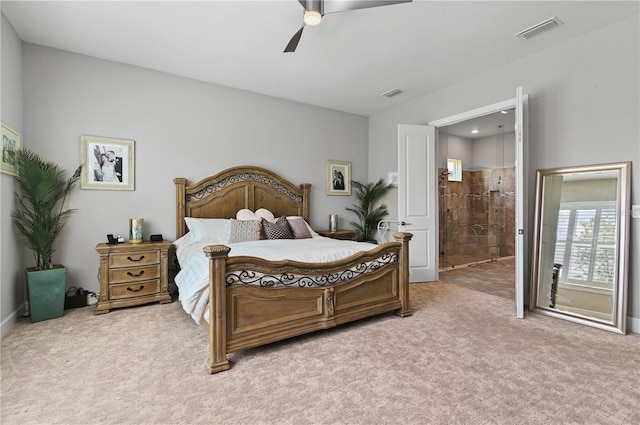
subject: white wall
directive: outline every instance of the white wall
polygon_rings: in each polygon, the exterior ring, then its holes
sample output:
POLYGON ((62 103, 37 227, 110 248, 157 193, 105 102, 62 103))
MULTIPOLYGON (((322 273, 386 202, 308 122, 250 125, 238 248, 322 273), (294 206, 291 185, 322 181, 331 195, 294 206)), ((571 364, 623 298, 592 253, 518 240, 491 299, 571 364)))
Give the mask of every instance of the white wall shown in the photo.
MULTIPOLYGON (((528 57, 370 117, 369 124, 369 176, 375 176, 397 169, 397 124, 422 124, 515 97, 515 87, 523 86, 524 93, 529 93, 529 170, 527 178, 530 208, 534 208, 535 170, 544 168, 626 161, 633 162, 632 203, 640 204, 640 78, 640 46, 639 16, 637 15, 537 54, 528 57)), ((636 219, 632 221, 629 291, 629 308, 632 330, 640 333, 640 221, 636 219)), ((385 200, 392 214, 397 215, 397 191, 393 191, 385 200)), ((533 229, 533 212, 529 210, 529 226, 526 231, 530 237, 533 229)))
MULTIPOLYGON (((80 136, 84 134, 136 140, 135 191, 75 190, 67 207, 76 208, 61 236, 54 260, 68 267, 68 286, 80 286, 97 292, 99 288, 97 277, 99 258, 95 250, 96 243, 106 242, 106 233, 127 235, 129 217, 144 217, 146 235, 161 233, 168 240, 175 239, 175 189, 173 177, 186 177, 192 182, 235 165, 257 165, 273 170, 295 183, 312 183, 311 225, 317 229, 328 228, 328 215, 337 213, 341 218, 340 227, 349 228, 346 208, 354 202, 353 197, 327 196, 325 190, 326 159, 352 161, 352 179, 365 180, 367 176, 368 122, 366 117, 316 107, 211 84, 35 45, 23 44, 24 112, 23 139, 31 149, 63 166, 70 172, 80 164, 80 136)), ((3 235, 3 243, 12 244, 12 237, 3 235)), ((10 227, 3 212, 2 227, 10 227)), ((21 300, 15 299, 8 304, 15 308, 21 300)), ((3 291, 6 284, 3 256, 3 291)), ((21 267, 7 267, 16 273, 21 267)))
POLYGON ((440 131, 438 135, 438 150, 439 158, 438 167, 443 168, 447 168, 447 158, 457 159, 461 160, 463 169, 466 170, 469 166, 473 165, 473 141, 470 139, 449 134, 447 134, 446 131, 440 131))
MULTIPOLYGON (((1 334, 5 334, 21 314, 20 309, 24 295, 24 291, 22 283, 24 266, 21 248, 16 240, 11 220, 11 214, 14 203, 14 177, 0 172, 0 305, 0 312, 1 334)), ((1 34, 1 51, 0 68, 1 80, 0 93, 1 91, 0 121, 22 135, 23 129, 22 75, 22 45, 13 28, 5 16, 1 14, 0 30, 1 34)))
POLYGON ((515 132, 506 132, 506 133, 474 139, 472 143, 473 151, 473 167, 481 169, 492 168, 501 168, 514 167, 516 151, 515 136, 515 132))

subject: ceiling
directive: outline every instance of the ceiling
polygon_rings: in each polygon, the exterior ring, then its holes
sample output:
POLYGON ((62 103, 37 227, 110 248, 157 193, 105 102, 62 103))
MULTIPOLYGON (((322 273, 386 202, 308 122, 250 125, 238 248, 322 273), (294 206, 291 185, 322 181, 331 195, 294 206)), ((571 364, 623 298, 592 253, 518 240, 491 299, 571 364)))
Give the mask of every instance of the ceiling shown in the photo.
POLYGON ((437 128, 441 134, 444 133, 472 140, 478 139, 505 133, 514 132, 515 120, 515 109, 511 108, 502 111, 462 121, 452 125, 437 128))
POLYGON ((639 13, 639 1, 583 1, 436 1, 418 0, 408 3, 326 15, 319 26, 306 27, 296 53, 282 53, 287 42, 301 26, 303 9, 297 0, 267 1, 4 1, 0 3, 3 12, 23 41, 277 97, 361 115, 368 116, 419 97, 454 83, 556 45, 577 36, 639 13), (554 16, 562 21, 563 25, 525 41, 513 35, 554 16), (396 87, 404 92, 390 99, 380 95, 396 87))

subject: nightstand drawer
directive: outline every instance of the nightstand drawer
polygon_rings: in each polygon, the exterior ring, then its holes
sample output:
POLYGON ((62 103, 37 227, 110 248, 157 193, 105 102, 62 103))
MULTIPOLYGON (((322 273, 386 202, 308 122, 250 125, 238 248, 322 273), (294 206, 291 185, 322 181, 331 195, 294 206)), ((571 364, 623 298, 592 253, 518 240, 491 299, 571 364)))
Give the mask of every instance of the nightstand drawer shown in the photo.
POLYGON ((159 280, 152 280, 150 281, 144 281, 133 283, 113 285, 109 285, 109 299, 118 299, 142 296, 159 293, 159 280))
POLYGON ((156 264, 160 263, 160 250, 154 250, 152 251, 133 252, 113 254, 109 256, 109 268, 125 267, 140 266, 150 264, 156 264))
POLYGON ((118 269, 109 269, 109 284, 113 284, 129 282, 135 282, 144 280, 157 279, 160 277, 160 265, 156 264, 147 266, 126 268, 118 269))

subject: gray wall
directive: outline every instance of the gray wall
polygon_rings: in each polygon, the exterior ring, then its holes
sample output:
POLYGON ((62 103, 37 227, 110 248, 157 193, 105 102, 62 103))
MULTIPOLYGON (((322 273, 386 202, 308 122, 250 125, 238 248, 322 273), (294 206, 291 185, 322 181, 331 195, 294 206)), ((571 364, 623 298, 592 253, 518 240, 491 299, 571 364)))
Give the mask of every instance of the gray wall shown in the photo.
POLYGON ((476 168, 503 168, 515 166, 515 132, 504 132, 506 133, 476 139, 472 142, 473 154, 473 161, 471 165, 476 168))
MULTIPOLYGON (((173 176, 198 179, 229 166, 247 163, 275 169, 292 181, 313 183, 312 226, 325 229, 329 213, 341 214, 341 227, 346 227, 350 219, 343 208, 354 201, 348 197, 329 197, 324 194, 325 159, 352 160, 354 180, 373 180, 397 169, 397 123, 421 124, 514 97, 517 85, 530 95, 529 162, 528 191, 533 200, 535 169, 542 168, 631 160, 636 171, 640 164, 639 95, 639 28, 637 16, 537 54, 370 117, 366 118, 291 102, 32 45, 23 45, 2 15, 2 120, 22 134, 22 143, 71 170, 79 164, 80 134, 136 139, 136 191, 130 192, 76 190, 68 206, 78 208, 61 239, 56 260, 69 266, 69 284, 97 290, 97 256, 94 245, 104 240, 106 233, 126 233, 128 217, 145 217, 146 233, 163 233, 168 240, 175 236, 173 176)), ((25 265, 19 251, 9 219, 13 204, 13 178, 0 174, 1 280, 0 284, 2 332, 16 317, 23 301, 22 272, 25 265)), ((640 266, 640 233, 639 220, 632 220, 630 310, 633 331, 640 332, 640 266)), ((640 203, 640 172, 633 172, 633 203, 640 203)), ((387 201, 393 217, 397 215, 397 192, 392 192, 387 201)))
MULTIPOLYGON (((14 177, 0 172, 0 315, 2 334, 11 327, 19 315, 17 311, 21 305, 24 295, 22 280, 24 266, 21 248, 16 240, 10 218, 13 207, 13 201, 14 177)), ((1 34, 1 49, 0 70, 1 80, 0 93, 1 91, 0 121, 21 134, 23 133, 22 73, 22 45, 13 28, 5 16, 1 14, 0 30, 1 34)))
MULTIPOLYGON (((173 177, 186 177, 192 182, 235 165, 255 165, 274 170, 295 183, 312 182, 312 200, 311 225, 317 229, 328 228, 328 215, 341 215, 340 227, 349 227, 346 207, 355 201, 352 197, 325 195, 326 159, 352 161, 352 179, 365 180, 367 176, 368 122, 366 117, 316 107, 211 84, 35 45, 23 44, 24 122, 22 137, 28 146, 46 158, 56 161, 71 172, 80 164, 80 136, 84 134, 135 140, 135 191, 75 190, 67 206, 76 208, 60 238, 55 260, 68 267, 68 286, 78 286, 98 292, 98 256, 94 248, 98 242, 106 242, 106 233, 127 235, 129 218, 142 217, 145 221, 145 234, 162 233, 166 240, 175 238, 175 189, 173 177)), ((21 300, 13 299, 2 318, 19 308, 21 300)), ((3 257, 3 273, 21 273, 21 267, 8 265, 6 272, 3 257)), ((3 235, 3 244, 13 244, 12 235, 3 235)), ((3 206, 12 197, 3 192, 3 206)), ((3 212, 2 227, 9 226, 3 212)), ((3 275, 2 288, 7 284, 3 275)))
POLYGON ((507 132, 502 135, 495 135, 474 139, 470 139, 445 133, 447 132, 442 130, 438 132, 438 148, 439 156, 438 167, 446 167, 447 158, 460 159, 464 170, 475 170, 485 168, 502 168, 515 166, 515 132, 507 132))
MULTIPOLYGON (((405 104, 369 117, 369 176, 376 176, 397 169, 397 124, 422 124, 515 97, 515 87, 522 86, 524 93, 529 93, 529 170, 526 183, 529 193, 529 204, 532 209, 535 186, 535 170, 545 168, 624 161, 633 161, 632 203, 640 204, 640 83, 640 50, 639 17, 637 15, 538 54, 533 55, 405 104)), ((632 222, 631 237, 629 293, 629 309, 632 330, 640 333, 640 220, 634 218, 632 222)), ((386 199, 397 217, 397 190, 386 199)), ((533 231, 533 211, 529 211, 529 234, 533 231)))

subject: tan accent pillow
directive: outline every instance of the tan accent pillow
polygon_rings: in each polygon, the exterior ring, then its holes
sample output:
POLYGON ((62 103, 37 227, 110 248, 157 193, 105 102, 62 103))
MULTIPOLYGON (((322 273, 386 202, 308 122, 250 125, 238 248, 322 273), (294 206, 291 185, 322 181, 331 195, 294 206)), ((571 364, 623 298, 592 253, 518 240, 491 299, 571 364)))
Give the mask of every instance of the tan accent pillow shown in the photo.
POLYGON ((312 236, 309 230, 305 221, 302 217, 292 217, 287 219, 291 232, 296 239, 311 238, 312 236))

